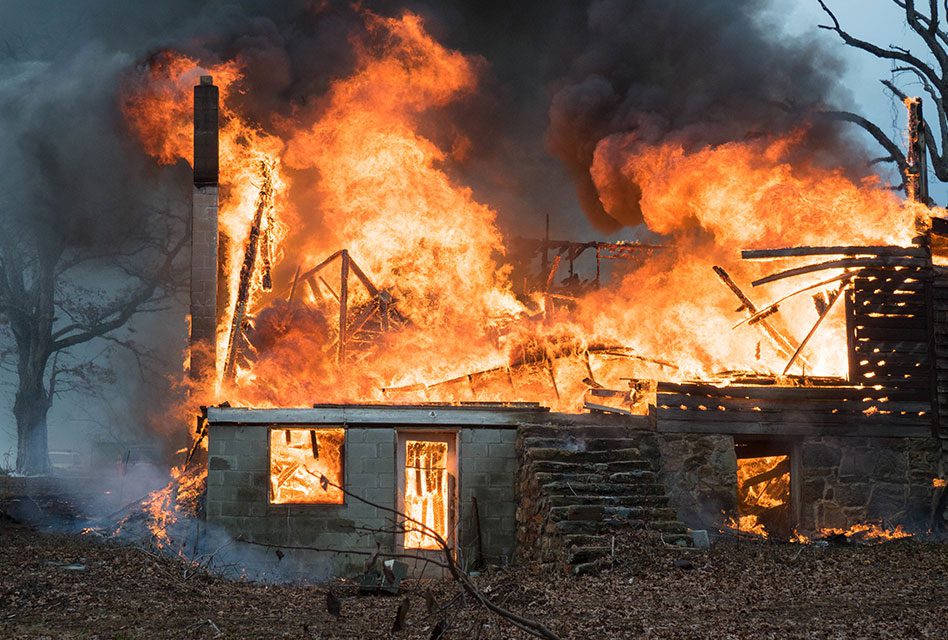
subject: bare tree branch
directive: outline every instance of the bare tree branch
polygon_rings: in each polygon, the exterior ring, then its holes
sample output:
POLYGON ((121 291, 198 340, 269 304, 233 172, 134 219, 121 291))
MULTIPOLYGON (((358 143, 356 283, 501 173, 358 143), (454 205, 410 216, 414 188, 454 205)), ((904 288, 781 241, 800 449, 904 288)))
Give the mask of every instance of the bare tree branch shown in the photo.
POLYGON ((904 172, 907 167, 905 155, 901 148, 884 133, 882 129, 864 117, 848 111, 833 111, 829 110, 820 112, 817 114, 829 119, 852 123, 862 128, 866 131, 889 153, 889 157, 898 167, 900 172, 904 172))
POLYGON ((824 11, 831 19, 833 25, 817 25, 821 28, 837 33, 847 45, 863 50, 880 58, 900 61, 918 68, 923 73, 935 84, 939 84, 940 78, 931 67, 905 49, 892 46, 886 49, 866 41, 854 37, 842 29, 838 19, 828 7, 823 0, 817 0, 824 11))
POLYGON ((171 271, 178 254, 188 241, 187 235, 183 235, 166 255, 163 263, 158 269, 154 277, 144 283, 140 288, 133 292, 126 298, 117 302, 103 311, 101 320, 85 327, 75 327, 76 332, 71 335, 63 334, 51 344, 50 351, 55 352, 88 341, 106 334, 126 324, 139 310, 142 305, 152 299, 158 289, 171 271))

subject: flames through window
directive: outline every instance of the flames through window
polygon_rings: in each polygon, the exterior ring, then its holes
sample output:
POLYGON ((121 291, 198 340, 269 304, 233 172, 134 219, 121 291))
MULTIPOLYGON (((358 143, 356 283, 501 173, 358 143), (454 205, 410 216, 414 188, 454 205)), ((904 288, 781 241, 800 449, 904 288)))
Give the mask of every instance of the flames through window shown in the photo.
MULTIPOLYGON (((405 442, 404 495, 404 512, 410 519, 422 524, 447 541, 449 533, 450 510, 449 471, 449 447, 446 441, 409 440, 405 442)), ((439 549, 437 541, 422 528, 407 521, 405 525, 404 545, 405 549, 439 549)))
POLYGON ((303 428, 281 429, 273 428, 270 432, 270 501, 274 504, 340 504, 344 502, 343 486, 344 478, 343 457, 345 430, 341 428, 325 428, 313 429, 303 428), (322 481, 323 476, 328 482, 322 481))

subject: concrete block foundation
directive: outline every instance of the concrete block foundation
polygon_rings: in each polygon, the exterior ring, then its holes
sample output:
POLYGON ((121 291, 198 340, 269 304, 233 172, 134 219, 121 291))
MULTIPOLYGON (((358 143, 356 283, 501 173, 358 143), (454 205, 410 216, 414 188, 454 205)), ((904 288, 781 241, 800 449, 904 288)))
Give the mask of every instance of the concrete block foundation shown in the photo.
MULTIPOLYGON (((377 551, 394 554, 400 550, 400 535, 392 525, 393 514, 385 509, 398 509, 398 484, 406 477, 398 471, 398 434, 413 434, 418 437, 433 433, 453 439, 457 447, 455 541, 461 566, 469 566, 481 557, 486 563, 503 564, 510 562, 514 556, 516 535, 514 489, 517 466, 516 427, 482 425, 446 427, 363 425, 293 424, 265 423, 246 425, 220 424, 209 421, 208 444, 208 475, 206 509, 208 526, 241 541, 282 551, 281 565, 295 567, 295 573, 317 580, 333 576, 361 574, 367 556, 377 551), (274 504, 270 490, 269 441, 271 429, 323 427, 344 427, 344 486, 349 493, 344 504, 274 504), (371 506, 352 496, 358 496, 379 506, 371 506), (474 500, 479 518, 475 519, 474 500)), ((247 569, 260 574, 274 559, 257 554, 260 566, 247 569)))

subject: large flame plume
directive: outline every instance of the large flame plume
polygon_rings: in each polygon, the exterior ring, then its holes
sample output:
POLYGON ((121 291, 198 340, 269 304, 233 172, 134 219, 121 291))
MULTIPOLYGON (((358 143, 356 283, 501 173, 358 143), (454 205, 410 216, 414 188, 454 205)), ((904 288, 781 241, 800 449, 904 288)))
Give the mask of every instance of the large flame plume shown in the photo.
MULTIPOLYGON (((802 131, 692 149, 673 141, 650 145, 628 133, 601 140, 590 172, 606 212, 629 198, 638 198, 648 229, 664 237, 665 250, 620 276, 617 285, 579 295, 569 305, 553 308, 542 295, 514 295, 497 215, 449 172, 452 149, 466 147, 463 139, 444 149, 426 133, 436 121, 431 114, 477 90, 478 61, 436 43, 414 13, 390 19, 366 12, 366 35, 354 41, 357 62, 351 76, 335 80, 321 99, 281 119, 267 131, 243 118, 231 99, 242 78, 240 58, 210 66, 171 51, 155 56, 143 77, 129 87, 124 111, 146 150, 162 163, 191 159, 190 90, 202 73, 211 73, 221 90, 222 229, 229 240, 226 261, 231 305, 260 184, 260 161, 273 166, 276 256, 281 275, 307 269, 342 247, 380 289, 389 294, 408 323, 337 363, 332 345, 338 334, 333 285, 327 281, 289 305, 275 301, 290 286, 286 274, 269 295, 256 280, 249 309, 272 309, 257 316, 255 330, 262 335, 253 364, 225 384, 228 401, 256 406, 390 400, 383 388, 420 388, 415 400, 535 400, 569 412, 582 407, 583 378, 591 374, 603 385, 622 388, 622 378, 682 378, 745 371, 780 373, 787 360, 751 326, 733 327, 743 318, 737 301, 710 269, 720 264, 762 305, 808 283, 788 280, 753 291, 748 283, 774 267, 740 261, 739 249, 808 244, 910 244, 918 205, 902 201, 875 178, 859 181, 807 161, 802 131), (621 345, 638 354, 672 363, 657 370, 649 360, 564 362, 595 344, 621 345), (438 391, 432 384, 478 371, 503 369, 505 374, 482 380, 474 391, 438 391), (522 364, 548 361, 552 383, 522 364)), ((793 373, 846 375, 841 304, 814 338, 793 373)), ((818 316, 809 295, 784 302, 775 324, 799 341, 818 316)), ((369 304, 366 293, 353 285, 349 306, 369 304)), ((218 361, 222 361, 230 327, 221 327, 218 361)))

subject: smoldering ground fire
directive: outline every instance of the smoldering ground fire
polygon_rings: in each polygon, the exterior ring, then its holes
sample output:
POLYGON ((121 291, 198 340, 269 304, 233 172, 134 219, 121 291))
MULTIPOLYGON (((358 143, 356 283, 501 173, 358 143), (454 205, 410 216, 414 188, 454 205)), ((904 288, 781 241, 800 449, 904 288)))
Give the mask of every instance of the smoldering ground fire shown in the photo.
MULTIPOLYGON (((871 531, 882 537, 935 528, 943 471, 940 391, 944 276, 934 261, 943 210, 898 197, 876 176, 830 161, 851 147, 805 109, 774 108, 722 81, 702 101, 707 119, 677 96, 663 94, 657 70, 615 84, 582 67, 553 101, 549 142, 577 174, 583 207, 601 229, 642 221, 654 235, 648 242, 557 241, 558 228, 515 240, 454 169, 472 142, 445 124, 453 106, 478 92, 479 60, 440 44, 417 14, 382 15, 361 10, 350 69, 331 80, 320 97, 260 118, 247 74, 260 71, 240 53, 215 60, 168 49, 153 54, 127 82, 121 105, 130 130, 157 163, 194 162, 190 371, 194 380, 190 409, 204 403, 195 445, 178 477, 203 476, 201 447, 207 442, 206 521, 244 541, 275 548, 432 549, 432 540, 410 526, 390 532, 380 509, 391 508, 438 532, 465 561, 551 560, 577 573, 608 567, 612 527, 649 527, 667 542, 688 544, 688 525, 799 539, 835 532, 871 531), (198 159, 219 153, 219 176, 198 159), (619 256, 619 266, 600 274, 600 261, 619 256), (219 129, 204 117, 218 104, 219 129)), ((826 79, 811 69, 796 86, 810 103, 825 98, 826 79)), ((300 552, 299 561, 330 563, 334 573, 352 570, 352 560, 300 552)), ((612 3, 600 3, 597 25, 604 24, 612 3)), ((165 535, 169 517, 163 513, 155 535, 165 535)))

